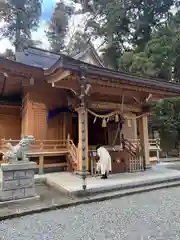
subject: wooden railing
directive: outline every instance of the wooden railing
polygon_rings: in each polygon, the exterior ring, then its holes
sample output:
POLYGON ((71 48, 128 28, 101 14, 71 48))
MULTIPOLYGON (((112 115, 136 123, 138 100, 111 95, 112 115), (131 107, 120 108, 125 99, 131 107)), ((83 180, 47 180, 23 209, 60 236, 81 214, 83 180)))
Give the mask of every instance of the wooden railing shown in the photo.
POLYGON ((137 154, 136 156, 133 156, 129 158, 129 172, 135 172, 144 171, 144 166, 143 157, 137 154))
POLYGON ((137 150, 137 149, 139 146, 137 143, 136 145, 132 143, 128 140, 127 139, 123 139, 122 142, 123 149, 126 149, 124 150, 129 151, 127 152, 133 156, 136 156, 137 150))
POLYGON ((67 147, 68 151, 72 158, 73 162, 77 164, 78 162, 78 150, 73 141, 68 137, 67 142, 67 147))
MULTIPOLYGON (((67 169, 68 165, 69 164, 65 161, 63 162, 59 162, 58 158, 61 154, 62 155, 70 154, 72 158, 72 161, 77 163, 77 150, 72 140, 68 139, 63 139, 65 140, 42 140, 44 141, 38 140, 37 139, 33 145, 32 144, 27 154, 27 156, 31 158, 33 160, 34 158, 37 163, 37 167, 39 168, 39 174, 43 174, 44 173, 44 169, 51 168, 57 168, 67 169)), ((0 142, 0 150, 2 155, 6 150, 7 152, 7 148, 6 146, 9 142, 14 146, 18 144, 20 140, 13 140, 9 139, 9 140, 2 139, 0 142)), ((1 160, 0 162, 1 164, 5 161, 1 160)))
POLYGON ((129 143, 130 141, 136 148, 139 144, 140 146, 140 139, 128 139, 129 143))
MULTIPOLYGON (((67 141, 66 139, 64 140, 36 140, 34 144, 30 146, 30 148, 28 152, 51 152, 66 151, 67 149, 67 141)), ((20 140, 13 140, 9 139, 9 140, 2 139, 0 143, 0 150, 2 154, 6 148, 6 144, 10 142, 13 146, 14 146, 18 144, 20 140)))
MULTIPOLYGON (((149 143, 149 149, 151 150, 152 149, 156 149, 154 150, 159 149, 160 149, 160 139, 148 139, 149 143)), ((137 144, 140 145, 140 139, 128 139, 133 145, 137 146, 137 144)))
POLYGON ((127 151, 130 155, 128 158, 128 171, 131 172, 135 172, 142 171, 144 170, 144 166, 142 154, 142 150, 141 146, 140 141, 139 139, 133 139, 133 141, 128 139, 123 139, 122 141, 123 149, 127 151))
POLYGON ((51 152, 56 152, 60 151, 67 150, 67 140, 65 139, 63 140, 46 140, 42 141, 38 140, 34 142, 36 143, 34 144, 30 147, 30 151, 41 151, 45 152, 45 151, 49 152, 53 151, 51 152))
POLYGON ((154 149, 157 150, 155 149, 159 150, 158 149, 160 150, 160 139, 149 139, 149 146, 150 150, 154 149))
MULTIPOLYGON (((140 142, 140 139, 130 139, 129 141, 136 149, 136 154, 133 156, 129 158, 129 170, 130 172, 143 171, 144 169, 144 164, 142 154, 142 150, 140 142)), ((157 153, 160 149, 160 139, 148 139, 149 143, 149 150, 152 151, 157 151, 157 153)))

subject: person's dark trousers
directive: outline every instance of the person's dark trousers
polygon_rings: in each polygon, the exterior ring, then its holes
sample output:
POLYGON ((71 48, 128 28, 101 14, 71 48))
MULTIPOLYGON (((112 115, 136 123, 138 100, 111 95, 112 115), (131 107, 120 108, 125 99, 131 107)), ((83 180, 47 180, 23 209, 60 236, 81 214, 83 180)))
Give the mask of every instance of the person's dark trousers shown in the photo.
POLYGON ((105 174, 102 175, 101 179, 107 179, 108 178, 107 173, 106 171, 105 174))

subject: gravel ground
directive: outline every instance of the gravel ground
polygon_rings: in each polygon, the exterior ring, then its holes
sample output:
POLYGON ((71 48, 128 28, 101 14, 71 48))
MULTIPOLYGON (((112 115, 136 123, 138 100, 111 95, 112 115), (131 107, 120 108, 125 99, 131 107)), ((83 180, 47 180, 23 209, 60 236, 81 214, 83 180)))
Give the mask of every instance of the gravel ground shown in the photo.
POLYGON ((89 240, 103 240, 107 239, 112 240, 149 240, 172 240, 180 239, 180 188, 178 187, 161 190, 135 195, 127 196, 122 198, 86 205, 81 205, 76 207, 23 217, 18 219, 8 220, 0 223, 0 239, 7 240, 89 240))

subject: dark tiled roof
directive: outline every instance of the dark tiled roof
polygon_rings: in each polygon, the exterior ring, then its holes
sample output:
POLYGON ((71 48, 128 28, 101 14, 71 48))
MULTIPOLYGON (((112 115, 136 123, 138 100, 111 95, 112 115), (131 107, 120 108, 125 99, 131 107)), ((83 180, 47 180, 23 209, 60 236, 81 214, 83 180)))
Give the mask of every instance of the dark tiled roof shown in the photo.
POLYGON ((67 70, 78 73, 84 71, 89 75, 93 75, 97 77, 97 78, 102 77, 105 81, 110 79, 113 80, 117 80, 121 82, 121 83, 125 83, 130 85, 134 85, 147 88, 157 89, 165 91, 174 93, 175 94, 180 95, 180 83, 172 82, 168 82, 167 80, 163 79, 153 78, 147 77, 143 77, 132 74, 126 72, 113 70, 111 69, 93 65, 85 63, 79 60, 72 59, 71 57, 66 56, 62 56, 62 58, 57 61, 53 66, 46 71, 45 72, 46 75, 50 75, 54 73, 57 69, 61 68, 65 70, 67 70))
POLYGON ((101 67, 105 67, 105 65, 101 58, 100 58, 92 44, 89 42, 88 45, 88 47, 85 51, 81 52, 78 54, 72 57, 75 59, 82 60, 83 62, 83 58, 87 55, 85 54, 89 54, 88 53, 92 54, 95 59, 101 67))
MULTIPOLYGON (((22 52, 20 52, 16 53, 16 61, 31 66, 38 67, 44 69, 48 69, 52 67, 62 56, 65 57, 65 55, 63 54, 57 53, 42 49, 34 47, 28 47, 22 52)), ((98 55, 96 51, 93 46, 89 43, 89 47, 84 51, 70 58, 83 61, 85 63, 84 58, 86 55, 87 54, 91 53, 98 64, 99 65, 104 68, 104 64, 98 55)))
POLYGON ((41 49, 31 47, 27 47, 29 48, 24 49, 24 52, 16 53, 16 61, 22 63, 23 63, 30 66, 38 67, 43 69, 47 69, 51 67, 57 62, 61 55, 41 49))
POLYGON ((108 79, 112 79, 120 81, 122 83, 126 83, 130 85, 134 85, 144 87, 148 87, 152 89, 157 89, 173 93, 174 94, 180 95, 180 83, 172 83, 167 81, 163 79, 151 78, 147 78, 134 75, 126 72, 120 71, 116 71, 102 66, 98 66, 91 64, 86 63, 78 59, 73 58, 62 54, 58 54, 44 50, 32 47, 28 47, 30 48, 25 49, 23 53, 16 57, 18 62, 31 66, 43 69, 46 76, 50 75, 60 68, 65 70, 69 70, 78 74, 81 72, 83 67, 87 74, 96 76, 97 78, 101 77, 105 80, 108 79))

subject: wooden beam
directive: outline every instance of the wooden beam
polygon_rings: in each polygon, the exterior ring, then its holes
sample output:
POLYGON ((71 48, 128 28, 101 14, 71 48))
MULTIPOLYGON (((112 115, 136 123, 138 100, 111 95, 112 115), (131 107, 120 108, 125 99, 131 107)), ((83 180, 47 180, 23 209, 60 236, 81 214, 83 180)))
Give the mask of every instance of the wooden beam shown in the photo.
POLYGON ((63 80, 69 76, 70 76, 71 72, 69 71, 60 72, 58 71, 57 73, 52 76, 54 77, 51 77, 48 81, 48 83, 55 83, 60 81, 63 80))
POLYGON ((52 87, 57 88, 68 90, 71 90, 69 91, 73 92, 74 95, 78 95, 77 94, 78 89, 74 89, 66 86, 62 86, 54 85, 52 82, 52 87))
MULTIPOLYGON (((93 102, 87 105, 89 106, 89 107, 94 109, 109 110, 121 110, 122 106, 122 104, 109 102, 93 102)), ((140 113, 142 110, 140 106, 135 105, 131 105, 123 104, 123 111, 128 112, 135 112, 140 113)))
POLYGON ((115 97, 115 96, 119 97, 123 95, 123 93, 125 97, 129 97, 133 98, 134 97, 138 99, 141 98, 145 98, 149 95, 147 93, 133 90, 134 89, 122 89, 122 87, 112 87, 108 86, 94 85, 94 83, 91 87, 90 91, 90 95, 100 95, 111 96, 115 97))
POLYGON ((16 109, 20 109, 23 107, 19 105, 12 105, 0 104, 0 108, 9 108, 13 109, 11 108, 16 109))
POLYGON ((63 79, 60 81, 53 84, 53 87, 61 88, 65 88, 65 89, 67 88, 77 90, 75 89, 79 89, 80 91, 80 86, 78 81, 77 80, 73 80, 71 77, 67 77, 69 78, 63 79))
POLYGON ((164 90, 154 89, 150 87, 149 86, 145 87, 136 86, 136 84, 132 85, 133 84, 128 84, 125 82, 117 80, 109 81, 111 80, 93 79, 91 77, 90 82, 95 88, 98 87, 104 87, 104 90, 109 87, 112 88, 116 89, 120 91, 128 91, 128 90, 136 92, 147 93, 153 93, 153 96, 157 95, 160 97, 161 95, 164 99, 164 97, 173 96, 177 95, 177 93, 174 93, 171 91, 164 90))

